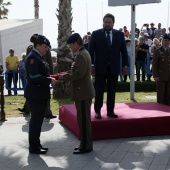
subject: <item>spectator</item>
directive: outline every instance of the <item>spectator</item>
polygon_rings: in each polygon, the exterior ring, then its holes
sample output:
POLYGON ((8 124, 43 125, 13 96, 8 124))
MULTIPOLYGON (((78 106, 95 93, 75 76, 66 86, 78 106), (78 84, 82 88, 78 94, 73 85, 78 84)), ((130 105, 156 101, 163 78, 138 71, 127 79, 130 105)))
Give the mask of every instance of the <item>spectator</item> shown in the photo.
POLYGON ((150 31, 149 26, 149 24, 143 24, 142 29, 141 27, 141 32, 148 33, 150 31))
POLYGON ((130 43, 131 45, 131 39, 125 37, 126 46, 128 55, 128 66, 127 73, 123 75, 124 79, 123 77, 123 82, 126 82, 127 81, 127 77, 128 75, 130 80, 130 60, 131 52, 131 48, 130 43))
POLYGON ((166 28, 162 28, 162 36, 163 36, 168 33, 166 33, 166 28))
POLYGON ((145 32, 141 31, 139 37, 144 37, 144 33, 145 32))
POLYGON ((20 60, 18 64, 19 72, 19 77, 21 81, 23 89, 24 88, 25 88, 26 83, 25 70, 25 65, 26 57, 26 53, 22 53, 21 56, 22 59, 20 60))
POLYGON ((89 40, 90 42, 91 35, 85 35, 83 38, 84 46, 86 50, 88 50, 89 40))
POLYGON ((135 37, 138 38, 140 33, 140 31, 138 27, 137 29, 137 24, 135 22, 135 37))
MULTIPOLYGON (((18 56, 13 53, 15 52, 13 48, 12 47, 9 51, 9 56, 7 56, 5 60, 6 64, 6 68, 7 80, 6 80, 8 83, 8 88, 11 88, 12 81, 13 79, 14 89, 14 95, 17 95, 17 89, 18 73, 18 64, 19 60, 18 56)), ((11 93, 11 90, 8 90, 8 94, 10 97, 11 93)))
POLYGON ((153 43, 151 47, 151 53, 152 57, 155 50, 160 48, 160 43, 159 39, 155 38, 153 39, 153 43))
POLYGON ((163 38, 161 37, 159 38, 160 44, 162 47, 162 42, 163 38))
POLYGON ((3 66, 0 62, 0 75, 4 74, 3 73, 3 66))
POLYGON ((129 37, 129 31, 128 31, 126 26, 124 26, 123 29, 124 35, 125 37, 129 37))
POLYGON ((168 29, 168 34, 167 34, 169 38, 170 36, 170 26, 168 29))
POLYGON ((156 28, 154 27, 154 23, 152 23, 154 22, 150 23, 150 27, 151 25, 150 30, 150 37, 153 41, 153 38, 155 38, 154 36, 154 32, 156 28))
POLYGON ((155 29, 154 33, 154 37, 159 39, 161 37, 162 33, 161 22, 160 24, 159 22, 158 27, 159 28, 155 29))
POLYGON ((123 32, 123 29, 121 28, 118 29, 120 30, 118 31, 123 32))
POLYGON ((146 43, 149 47, 149 52, 151 55, 151 47, 153 43, 153 42, 150 38, 149 40, 149 35, 150 34, 146 33, 144 35, 145 41, 145 45, 146 43))
POLYGON ((141 81, 140 80, 140 71, 142 68, 142 81, 145 82, 145 76, 146 70, 145 72, 146 64, 145 65, 147 54, 149 50, 149 46, 143 42, 145 41, 144 37, 139 37, 139 41, 137 46, 136 49, 136 70, 137 82, 141 81))
POLYGON ((147 57, 146 61, 147 65, 146 64, 147 76, 147 81, 151 81, 151 78, 152 74, 150 66, 151 60, 152 59, 151 56, 151 47, 153 43, 151 39, 149 39, 149 37, 148 33, 146 33, 144 34, 145 40, 145 45, 146 43, 149 47, 149 52, 147 53, 147 57))

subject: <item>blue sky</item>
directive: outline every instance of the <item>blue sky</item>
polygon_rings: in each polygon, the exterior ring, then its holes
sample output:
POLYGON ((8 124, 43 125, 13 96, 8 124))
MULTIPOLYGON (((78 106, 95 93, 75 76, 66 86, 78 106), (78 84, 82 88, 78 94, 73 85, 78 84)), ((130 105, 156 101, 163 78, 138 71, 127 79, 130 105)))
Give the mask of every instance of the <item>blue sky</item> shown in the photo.
MULTIPOLYGON (((117 29, 121 28, 126 25, 130 31, 131 23, 131 6, 115 7, 108 7, 108 0, 72 0, 73 16, 72 29, 76 32, 80 33, 81 36, 85 35, 89 31, 91 32, 102 27, 102 20, 103 16, 107 13, 112 13, 115 17, 115 24, 114 28, 117 29)), ((162 27, 167 28, 168 25, 170 26, 170 22, 168 23, 168 1, 170 5, 170 0, 162 0, 162 2, 158 4, 154 4, 136 5, 136 19, 137 27, 140 28, 142 27, 143 23, 149 23, 154 22, 156 27, 159 22, 162 23, 162 27)), ((59 0, 39 0, 40 9, 39 14, 43 20, 44 26, 43 24, 44 35, 48 37, 52 44, 57 44, 57 38, 58 32, 57 27, 58 21, 55 14, 58 7, 59 0)), ((11 0, 12 4, 9 8, 10 11, 8 17, 10 19, 34 19, 34 0, 11 0)), ((9 0, 4 0, 4 2, 11 1, 9 0)))

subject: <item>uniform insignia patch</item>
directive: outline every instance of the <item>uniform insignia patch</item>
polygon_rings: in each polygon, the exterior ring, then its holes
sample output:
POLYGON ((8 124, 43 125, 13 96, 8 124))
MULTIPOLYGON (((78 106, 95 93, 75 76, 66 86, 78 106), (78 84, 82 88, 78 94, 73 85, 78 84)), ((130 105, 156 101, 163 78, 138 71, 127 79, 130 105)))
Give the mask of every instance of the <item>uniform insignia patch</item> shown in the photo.
POLYGON ((30 59, 30 64, 34 64, 34 59, 30 59))

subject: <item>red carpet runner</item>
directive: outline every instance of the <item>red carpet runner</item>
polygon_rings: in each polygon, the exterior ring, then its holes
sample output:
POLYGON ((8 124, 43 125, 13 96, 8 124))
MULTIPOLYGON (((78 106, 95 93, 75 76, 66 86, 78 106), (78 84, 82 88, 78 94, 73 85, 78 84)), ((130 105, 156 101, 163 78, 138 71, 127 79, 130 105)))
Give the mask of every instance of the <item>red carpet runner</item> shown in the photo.
MULTIPOLYGON (((92 112, 91 118, 92 122, 92 134, 93 140, 97 140, 117 138, 131 137, 140 136, 165 135, 170 135, 170 106, 167 106, 152 102, 150 103, 116 103, 115 108, 115 113, 119 115, 119 118, 115 119, 116 118, 109 118, 105 115, 107 114, 105 104, 102 109, 102 119, 95 119, 94 105, 91 106, 92 112)), ((80 139, 80 135, 76 118, 76 110, 74 105, 61 105, 59 112, 59 121, 66 126, 80 139)))

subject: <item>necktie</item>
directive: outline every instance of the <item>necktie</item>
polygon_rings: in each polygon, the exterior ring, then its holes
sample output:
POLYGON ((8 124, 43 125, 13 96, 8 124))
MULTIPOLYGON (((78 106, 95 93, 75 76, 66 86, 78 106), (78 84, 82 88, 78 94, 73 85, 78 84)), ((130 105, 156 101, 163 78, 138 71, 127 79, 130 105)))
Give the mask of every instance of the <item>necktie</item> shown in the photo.
POLYGON ((111 45, 110 33, 111 32, 107 31, 107 41, 109 48, 111 45))

